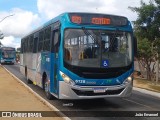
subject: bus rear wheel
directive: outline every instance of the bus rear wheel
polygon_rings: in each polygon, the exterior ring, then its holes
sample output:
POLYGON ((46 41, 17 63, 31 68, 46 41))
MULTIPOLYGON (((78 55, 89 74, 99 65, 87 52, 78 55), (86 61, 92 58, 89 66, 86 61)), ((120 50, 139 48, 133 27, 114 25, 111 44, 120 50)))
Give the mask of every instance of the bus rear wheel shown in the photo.
POLYGON ((28 84, 32 84, 33 82, 29 79, 27 77, 27 82, 28 84))
POLYGON ((25 76, 28 84, 32 84, 32 81, 28 78, 27 67, 25 67, 25 76))

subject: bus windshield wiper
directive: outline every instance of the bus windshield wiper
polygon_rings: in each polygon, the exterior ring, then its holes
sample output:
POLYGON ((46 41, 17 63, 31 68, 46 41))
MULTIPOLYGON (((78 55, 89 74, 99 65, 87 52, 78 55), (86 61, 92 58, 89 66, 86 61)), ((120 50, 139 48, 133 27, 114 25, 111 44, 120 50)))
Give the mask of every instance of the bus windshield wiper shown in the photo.
POLYGON ((115 39, 118 34, 119 30, 117 27, 116 29, 111 40, 112 43, 114 41, 112 40, 116 40, 115 39))
POLYGON ((93 41, 96 42, 96 37, 89 32, 85 27, 82 27, 83 32, 88 36, 90 36, 93 41))

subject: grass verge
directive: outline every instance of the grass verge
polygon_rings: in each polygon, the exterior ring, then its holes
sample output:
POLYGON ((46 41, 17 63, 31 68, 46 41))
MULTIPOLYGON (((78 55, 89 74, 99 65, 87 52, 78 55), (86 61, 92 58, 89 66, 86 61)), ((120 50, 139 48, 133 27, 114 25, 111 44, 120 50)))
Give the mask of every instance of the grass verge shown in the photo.
POLYGON ((156 84, 154 83, 156 82, 150 81, 146 79, 135 78, 133 84, 134 87, 136 87, 148 90, 156 92, 159 92, 160 94, 160 83, 156 84))

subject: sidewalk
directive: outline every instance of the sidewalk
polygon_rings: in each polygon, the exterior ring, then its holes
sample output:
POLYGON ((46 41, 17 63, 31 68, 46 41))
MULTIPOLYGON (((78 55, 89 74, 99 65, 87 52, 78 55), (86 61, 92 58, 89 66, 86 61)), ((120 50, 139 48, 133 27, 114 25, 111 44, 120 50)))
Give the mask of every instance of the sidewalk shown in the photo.
MULTIPOLYGON (((33 111, 53 111, 46 105, 41 101, 26 88, 14 78, 0 65, 0 111, 33 111)), ((45 120, 63 120, 63 118, 59 117, 55 112, 55 116, 57 116, 58 117, 54 117, 30 118, 5 118, 1 117, 0 120, 45 120)))
POLYGON ((135 90, 145 94, 148 94, 153 96, 158 97, 160 98, 160 86, 158 83, 157 85, 153 84, 154 83, 145 79, 140 79, 136 78, 135 80, 134 78, 133 84, 134 88, 133 86, 133 90, 135 90))

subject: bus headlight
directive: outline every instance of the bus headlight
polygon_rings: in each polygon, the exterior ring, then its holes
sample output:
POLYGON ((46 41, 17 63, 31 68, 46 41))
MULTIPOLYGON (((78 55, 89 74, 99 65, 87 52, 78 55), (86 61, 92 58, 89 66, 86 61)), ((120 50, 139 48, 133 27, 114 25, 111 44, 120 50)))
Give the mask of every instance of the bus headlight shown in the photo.
POLYGON ((127 78, 127 81, 131 82, 133 78, 130 76, 127 78))
POLYGON ((4 59, 2 57, 0 61, 3 62, 4 62, 4 59))
POLYGON ((71 85, 75 85, 75 82, 67 76, 67 75, 60 71, 60 74, 64 81, 65 82, 71 85))
POLYGON ((133 81, 133 77, 131 76, 130 76, 123 82, 125 83, 129 83, 133 81))

